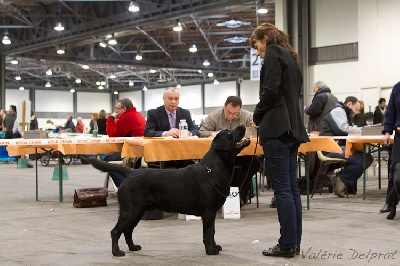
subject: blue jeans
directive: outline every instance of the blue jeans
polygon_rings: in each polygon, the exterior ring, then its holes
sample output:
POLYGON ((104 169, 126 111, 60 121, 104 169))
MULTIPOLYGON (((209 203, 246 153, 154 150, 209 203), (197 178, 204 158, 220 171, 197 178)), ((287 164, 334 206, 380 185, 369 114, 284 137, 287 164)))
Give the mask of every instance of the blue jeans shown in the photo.
POLYGON ((298 187, 297 166, 297 158, 298 148, 300 144, 297 140, 289 136, 285 135, 278 138, 266 139, 262 141, 265 160, 266 171, 271 180, 277 207, 278 217, 280 225, 280 238, 278 242, 281 249, 285 250, 296 247, 300 247, 302 232, 302 206, 300 194, 298 187))
MULTIPOLYGON (((357 151, 347 158, 347 163, 342 170, 338 171, 338 176, 342 182, 348 185, 354 185, 364 172, 363 165, 363 151, 357 151)), ((328 157, 345 159, 345 146, 340 146, 342 150, 342 153, 323 153, 328 157)), ((368 153, 366 156, 366 169, 371 165, 373 161, 373 157, 368 153)))
MULTIPOLYGON (((124 178, 124 176, 116 172, 109 172, 109 174, 117 188, 119 188, 119 187, 122 182, 124 178)), ((103 157, 104 156, 99 157, 104 161, 122 161, 121 154, 122 153, 118 152, 116 153, 107 155, 103 157)))

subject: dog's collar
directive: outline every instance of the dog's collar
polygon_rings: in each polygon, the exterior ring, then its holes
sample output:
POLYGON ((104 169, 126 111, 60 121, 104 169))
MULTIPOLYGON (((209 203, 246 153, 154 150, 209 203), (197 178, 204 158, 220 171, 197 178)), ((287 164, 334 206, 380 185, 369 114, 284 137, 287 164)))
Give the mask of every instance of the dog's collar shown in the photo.
POLYGON ((230 192, 228 190, 228 194, 226 195, 223 194, 219 189, 215 187, 212 179, 211 178, 210 173, 214 173, 222 177, 227 181, 228 185, 230 185, 230 182, 228 178, 227 178, 223 175, 213 170, 207 166, 203 163, 198 163, 200 164, 205 168, 207 172, 210 179, 211 184, 214 189, 222 196, 225 198, 228 197, 230 192))

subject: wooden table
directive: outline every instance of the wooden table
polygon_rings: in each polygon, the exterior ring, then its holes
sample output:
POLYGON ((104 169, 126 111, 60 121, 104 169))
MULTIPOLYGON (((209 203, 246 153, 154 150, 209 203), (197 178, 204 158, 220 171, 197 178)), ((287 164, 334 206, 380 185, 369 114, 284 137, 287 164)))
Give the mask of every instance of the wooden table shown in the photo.
MULTIPOLYGON (((184 139, 162 138, 142 138, 138 139, 126 140, 122 148, 121 157, 143 157, 146 162, 195 159, 202 159, 211 146, 212 138, 192 138, 184 139)), ((341 149, 332 137, 310 137, 310 142, 301 144, 298 150, 299 154, 305 154, 308 152, 321 151, 341 153, 341 149)), ((252 138, 250 145, 242 150, 238 156, 260 154, 264 154, 261 146, 257 144, 256 138, 252 138)), ((306 164, 307 188, 307 209, 310 209, 309 188, 309 176, 307 160, 305 160, 306 164)))
MULTIPOLYGON (((62 155, 81 154, 105 154, 119 152, 121 151, 124 141, 134 139, 126 137, 118 138, 98 138, 88 137, 86 138, 77 138, 55 139, 0 139, 0 145, 7 145, 7 149, 9 156, 16 156, 28 154, 38 154, 45 150, 42 149, 51 149, 59 151, 59 201, 62 202, 63 198, 62 155)), ((36 201, 38 201, 38 166, 36 158, 36 201)))

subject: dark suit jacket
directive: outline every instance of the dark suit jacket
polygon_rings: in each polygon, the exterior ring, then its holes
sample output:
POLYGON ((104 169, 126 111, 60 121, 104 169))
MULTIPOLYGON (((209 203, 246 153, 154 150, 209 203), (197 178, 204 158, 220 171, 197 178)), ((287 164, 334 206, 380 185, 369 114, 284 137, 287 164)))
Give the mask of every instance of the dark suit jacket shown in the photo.
MULTIPOLYGON (((164 106, 161 106, 154 109, 149 110, 147 114, 147 120, 145 129, 144 136, 153 137, 160 137, 164 131, 168 131, 171 129, 170 126, 168 116, 164 106)), ((188 110, 179 107, 176 111, 176 128, 178 128, 179 123, 180 119, 186 119, 188 126, 189 131, 191 132, 193 136, 198 136, 198 131, 192 120, 190 113, 188 110)))
POLYGON ((294 58, 286 48, 276 45, 269 45, 266 50, 264 61, 261 69, 259 94, 260 100, 254 111, 253 118, 254 122, 259 126, 259 135, 261 139, 276 138, 286 133, 291 135, 300 142, 308 142, 309 140, 305 129, 300 111, 299 102, 303 78, 298 64, 294 58))

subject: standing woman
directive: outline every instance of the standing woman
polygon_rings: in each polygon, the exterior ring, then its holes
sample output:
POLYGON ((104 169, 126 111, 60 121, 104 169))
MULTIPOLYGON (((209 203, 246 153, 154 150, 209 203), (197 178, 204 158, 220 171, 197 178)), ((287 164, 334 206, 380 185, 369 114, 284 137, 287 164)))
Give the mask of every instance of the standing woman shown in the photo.
POLYGON ((275 196, 280 227, 280 237, 277 245, 262 252, 264 256, 292 257, 299 254, 302 234, 302 207, 297 178, 297 156, 299 144, 310 141, 304 126, 300 111, 299 101, 303 79, 299 64, 300 58, 289 43, 288 35, 269 23, 263 23, 253 31, 250 42, 252 46, 263 60, 260 77, 259 101, 254 111, 253 120, 259 131, 260 140, 264 151, 266 171, 271 178, 275 196))

